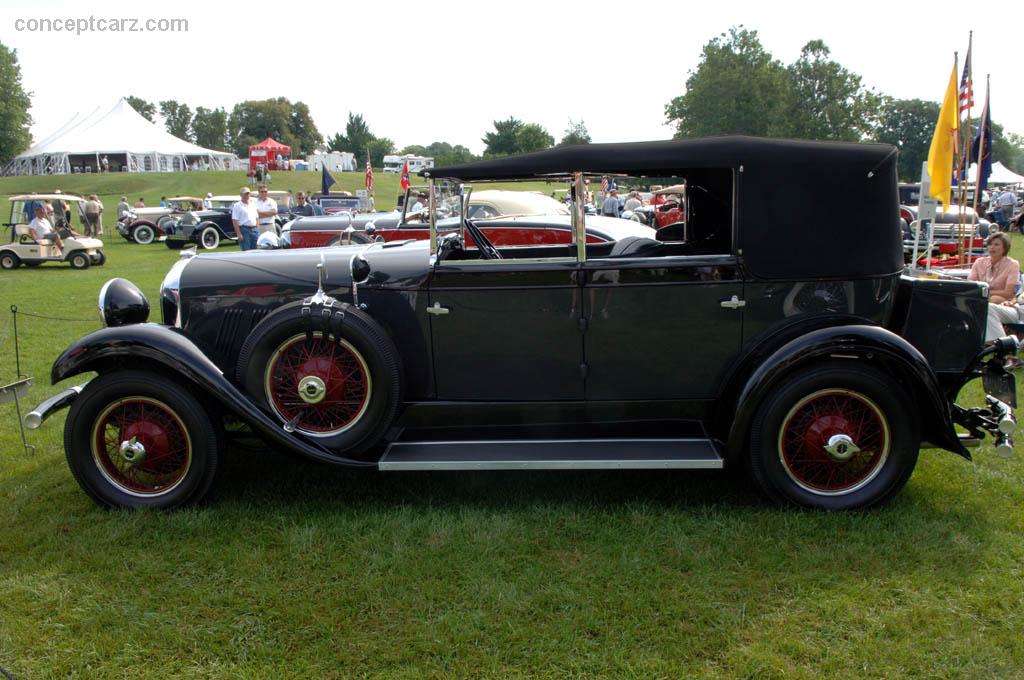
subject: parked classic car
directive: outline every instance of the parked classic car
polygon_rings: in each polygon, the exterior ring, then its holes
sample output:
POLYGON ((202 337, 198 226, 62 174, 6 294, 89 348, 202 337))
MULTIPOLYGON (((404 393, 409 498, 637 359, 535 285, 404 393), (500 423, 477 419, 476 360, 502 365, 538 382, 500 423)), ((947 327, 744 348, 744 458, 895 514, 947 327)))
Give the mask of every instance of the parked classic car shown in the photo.
POLYGON ((89 497, 106 506, 171 508, 201 500, 213 481, 220 454, 222 417, 240 420, 278 449, 339 465, 390 470, 747 468, 769 499, 815 508, 858 509, 888 501, 908 482, 924 443, 971 458, 966 446, 992 434, 1000 450, 1012 450, 1014 379, 1003 366, 1019 345, 1012 337, 983 344, 987 307, 985 283, 906 278, 897 223, 896 151, 891 145, 720 138, 576 146, 423 171, 430 182, 429 239, 318 249, 211 254, 180 259, 169 271, 159 293, 163 323, 147 322, 149 306, 139 288, 121 278, 107 282, 98 299, 107 326, 76 341, 54 361, 53 383, 93 371, 99 375, 46 401, 26 417, 30 428, 70 404, 63 437, 70 469, 89 497), (587 243, 581 201, 572 202, 572 244, 504 248, 495 246, 466 214, 467 182, 561 179, 583 197, 585 177, 618 173, 621 185, 647 177, 671 177, 688 185, 684 239, 669 241, 634 236, 607 243, 587 243), (988 396, 985 407, 964 408, 954 402, 963 385, 980 376, 988 396), (439 235, 436 215, 456 209, 459 230, 439 235), (798 191, 806 198, 797 204, 777 198, 798 191), (838 198, 848 210, 828 211, 838 198))
MULTIPOLYGON (((563 203, 544 195, 528 191, 498 190, 466 191, 468 218, 475 221, 495 246, 566 244, 572 243, 572 227, 568 212, 563 203)), ((339 244, 345 242, 367 243, 378 238, 387 241, 429 238, 428 218, 424 211, 413 211, 411 200, 404 200, 401 210, 366 214, 346 214, 298 219, 285 225, 281 235, 290 248, 300 248, 339 244)), ((588 215, 585 220, 588 242, 608 242, 631 236, 654 238, 654 231, 644 225, 625 219, 588 215)), ((460 221, 442 210, 437 227, 443 232, 457 229, 460 221)), ((419 192, 417 188, 409 188, 409 195, 419 192)))
POLYGON ((225 240, 235 242, 236 236, 232 222, 230 209, 215 208, 211 210, 194 210, 180 215, 170 224, 165 224, 165 245, 171 249, 180 249, 193 242, 204 249, 215 249, 225 240))
POLYGON ((167 206, 163 207, 137 208, 132 208, 123 219, 118 221, 116 225, 117 230, 126 240, 143 245, 147 245, 165 236, 165 228, 176 220, 178 216, 201 207, 203 199, 190 196, 180 196, 166 199, 167 206))
MULTIPOLYGON (((10 197, 11 211, 9 222, 3 224, 11 229, 9 243, 0 244, 0 270, 14 269, 21 265, 36 267, 46 262, 68 262, 72 269, 85 269, 94 265, 103 265, 106 260, 101 239, 91 237, 69 235, 63 238, 63 248, 59 248, 50 240, 36 241, 28 227, 34 207, 44 202, 59 201, 75 204, 81 222, 85 222, 82 206, 87 199, 76 194, 61 193, 57 194, 23 194, 10 197)), ((79 227, 84 229, 84 223, 79 227)))

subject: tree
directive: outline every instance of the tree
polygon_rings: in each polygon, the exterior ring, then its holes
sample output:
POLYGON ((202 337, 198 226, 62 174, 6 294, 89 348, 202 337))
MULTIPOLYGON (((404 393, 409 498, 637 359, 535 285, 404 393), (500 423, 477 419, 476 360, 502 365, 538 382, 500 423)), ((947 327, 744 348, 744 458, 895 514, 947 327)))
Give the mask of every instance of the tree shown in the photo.
POLYGON ((228 120, 228 130, 233 146, 232 151, 243 156, 248 153, 248 147, 265 139, 271 137, 290 146, 295 154, 306 153, 315 149, 323 142, 322 137, 313 123, 306 105, 301 102, 291 103, 287 98, 280 98, 243 102, 235 105, 228 120))
POLYGON ((788 115, 789 129, 785 134, 796 138, 844 141, 860 141, 870 134, 875 125, 881 98, 861 85, 862 78, 829 59, 830 51, 822 40, 811 40, 803 47, 799 59, 788 67, 790 79, 790 98, 788 115))
POLYGON ((571 118, 568 122, 568 126, 565 131, 563 137, 559 143, 559 146, 567 145, 590 144, 592 140, 586 127, 583 121, 575 122, 571 118))
POLYGON ((364 146, 363 162, 365 162, 365 149, 369 149, 371 165, 375 167, 381 167, 383 164, 383 156, 395 153, 395 146, 393 141, 387 138, 377 138, 375 137, 364 146))
POLYGON ((171 134, 181 139, 192 141, 192 114, 188 105, 172 100, 166 100, 159 103, 160 111, 164 121, 166 130, 171 134))
POLYGON ((230 148, 228 137, 227 124, 228 117, 227 113, 223 108, 209 109, 200 106, 196 108, 192 123, 194 140, 197 145, 207 148, 224 151, 230 148))
POLYGON ((521 126, 516 132, 516 137, 517 151, 521 153, 536 151, 548 148, 554 145, 554 138, 548 133, 544 127, 536 123, 529 123, 521 126))
POLYGON ((1016 133, 1009 133, 1005 135, 1005 140, 1008 147, 1005 154, 999 158, 1009 169, 1019 174, 1024 173, 1024 136, 1016 133))
POLYGON ((367 147, 377 138, 371 132, 368 125, 362 115, 349 112, 345 134, 338 133, 329 140, 328 149, 335 151, 346 151, 354 153, 357 163, 365 163, 367 147))
POLYGON ((926 160, 940 107, 939 103, 915 99, 910 100, 886 99, 883 102, 875 135, 877 141, 894 145, 900 150, 898 169, 900 178, 915 182, 920 179, 922 163, 926 160))
POLYGON ((127 96, 125 99, 138 113, 151 122, 155 122, 156 109, 155 105, 143 99, 133 96, 127 96))
POLYGON ((501 121, 493 121, 495 131, 486 133, 482 140, 485 145, 484 156, 498 156, 514 154, 519 150, 517 134, 523 123, 514 117, 501 121))
POLYGON ((30 126, 33 120, 28 112, 31 104, 29 94, 22 88, 21 73, 16 52, 0 44, 0 89, 3 93, 0 103, 0 163, 5 163, 28 148, 31 142, 30 126))
POLYGON ((777 136, 785 131, 791 81, 786 68, 763 48, 756 32, 740 27, 732 27, 727 34, 722 34, 705 45, 696 70, 690 72, 685 85, 685 93, 671 100, 665 107, 667 119, 676 126, 675 137, 687 137, 723 134, 746 134, 764 136, 777 136))
POLYGON ((401 150, 400 154, 414 154, 433 158, 436 166, 444 166, 464 163, 479 159, 468 148, 462 145, 452 145, 446 142, 434 142, 427 146, 417 145, 409 145, 401 150))

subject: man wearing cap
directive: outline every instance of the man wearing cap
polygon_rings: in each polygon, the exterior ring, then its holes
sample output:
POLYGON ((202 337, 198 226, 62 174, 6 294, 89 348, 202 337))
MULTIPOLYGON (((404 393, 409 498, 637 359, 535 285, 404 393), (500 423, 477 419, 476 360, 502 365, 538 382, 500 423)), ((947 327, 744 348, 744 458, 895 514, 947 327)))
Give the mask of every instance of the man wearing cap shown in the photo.
POLYGON ((259 186, 257 199, 255 205, 257 211, 259 228, 260 233, 271 232, 276 233, 276 228, 275 219, 278 213, 278 208, 275 200, 269 197, 267 186, 264 184, 259 186))
POLYGON ((232 206, 232 222, 241 250, 248 250, 257 248, 258 228, 258 214, 255 204, 250 201, 250 190, 244 186, 240 190, 240 200, 232 206))

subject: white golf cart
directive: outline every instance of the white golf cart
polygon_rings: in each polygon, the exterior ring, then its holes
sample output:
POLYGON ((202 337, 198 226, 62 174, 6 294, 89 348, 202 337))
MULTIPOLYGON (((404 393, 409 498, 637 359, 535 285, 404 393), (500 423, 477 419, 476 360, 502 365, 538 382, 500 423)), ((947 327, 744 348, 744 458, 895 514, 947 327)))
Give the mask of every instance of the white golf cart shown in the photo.
MULTIPOLYGON (((104 264, 103 242, 95 238, 74 235, 66 231, 68 236, 61 236, 64 248, 60 248, 50 239, 39 241, 35 240, 28 226, 33 217, 35 207, 51 202, 61 201, 76 204, 80 225, 84 223, 84 204, 87 199, 78 195, 66 193, 50 194, 21 194, 10 197, 11 207, 10 221, 3 225, 10 228, 10 242, 0 245, 0 269, 7 270, 16 269, 21 263, 31 268, 46 262, 68 262, 73 269, 85 269, 91 266, 104 264)), ((63 226, 70 230, 71 225, 61 225, 59 221, 54 227, 60 234, 63 226)))

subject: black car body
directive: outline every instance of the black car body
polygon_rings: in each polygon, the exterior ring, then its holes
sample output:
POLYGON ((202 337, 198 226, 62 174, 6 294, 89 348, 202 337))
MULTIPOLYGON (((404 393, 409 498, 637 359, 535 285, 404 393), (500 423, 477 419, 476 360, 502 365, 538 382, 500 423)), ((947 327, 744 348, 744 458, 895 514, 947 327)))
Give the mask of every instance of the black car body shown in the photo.
POLYGON ((109 326, 77 341, 55 361, 53 382, 94 370, 100 377, 53 398, 30 414, 31 426, 71 402, 64 435, 70 466, 85 491, 104 506, 173 507, 199 500, 214 477, 224 415, 241 420, 276 447, 326 462, 381 470, 667 468, 748 468, 769 498, 829 510, 868 507, 888 500, 907 482, 923 443, 969 457, 965 444, 992 433, 1002 449, 1012 448, 1014 381, 1002 366, 1018 345, 1012 338, 983 344, 988 288, 976 282, 914 279, 903 275, 894 147, 724 137, 635 144, 596 144, 422 171, 431 183, 431 239, 328 248, 201 255, 176 262, 160 290, 163 323, 144 323, 148 311, 140 292, 123 279, 107 283, 99 300, 109 326), (562 178, 581 197, 587 176, 687 181, 686 223, 677 242, 631 236, 611 243, 586 243, 583 201, 572 202, 573 244, 495 248, 461 209, 461 230, 438 236, 435 217, 441 205, 457 205, 469 182, 562 178), (963 409, 954 402, 964 384, 980 376, 989 395, 986 408, 963 409), (849 197, 848 210, 829 213, 816 203, 780 201, 795 186, 806 196, 849 197))
POLYGON ((165 243, 168 248, 179 249, 190 243, 196 244, 204 249, 216 249, 222 241, 236 241, 236 236, 232 222, 230 209, 220 208, 215 208, 208 210, 197 210, 185 213, 179 216, 170 223, 163 226, 166 235, 165 243))

